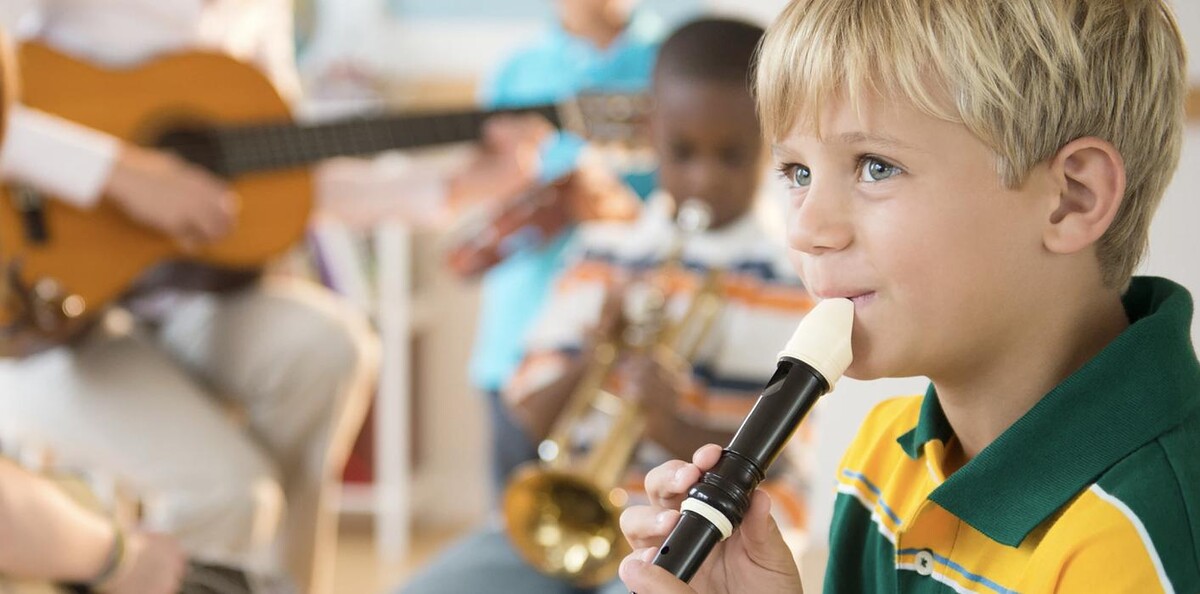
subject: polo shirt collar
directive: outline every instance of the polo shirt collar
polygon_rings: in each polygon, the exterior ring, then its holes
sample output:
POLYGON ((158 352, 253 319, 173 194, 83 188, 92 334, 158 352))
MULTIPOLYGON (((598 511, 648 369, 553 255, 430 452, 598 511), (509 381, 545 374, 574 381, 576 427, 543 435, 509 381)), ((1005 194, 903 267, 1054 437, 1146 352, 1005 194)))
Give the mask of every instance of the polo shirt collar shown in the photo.
MULTIPOLYGON (((1095 357, 1053 389, 996 440, 934 490, 929 498, 996 542, 1017 547, 1027 535, 1120 460, 1176 426, 1200 408, 1200 368, 1190 337, 1192 301, 1186 289, 1171 281, 1150 277, 1136 277, 1122 300, 1131 325, 1095 357)), ((917 460, 929 440, 947 441, 954 434, 939 404, 934 386, 929 386, 915 427, 897 440, 909 457, 917 460)))

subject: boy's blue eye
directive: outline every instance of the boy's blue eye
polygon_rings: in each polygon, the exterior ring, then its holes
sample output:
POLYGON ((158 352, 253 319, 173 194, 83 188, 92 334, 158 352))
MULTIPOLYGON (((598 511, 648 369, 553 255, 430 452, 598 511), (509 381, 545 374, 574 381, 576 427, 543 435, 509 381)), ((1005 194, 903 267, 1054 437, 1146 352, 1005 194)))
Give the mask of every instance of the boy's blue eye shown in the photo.
POLYGON ((859 181, 870 183, 882 181, 893 177, 903 172, 900 168, 875 158, 867 157, 862 160, 861 165, 861 173, 859 181))
POLYGON ((780 169, 782 176, 791 188, 806 187, 810 185, 812 180, 812 171, 805 166, 797 164, 784 164, 780 169))

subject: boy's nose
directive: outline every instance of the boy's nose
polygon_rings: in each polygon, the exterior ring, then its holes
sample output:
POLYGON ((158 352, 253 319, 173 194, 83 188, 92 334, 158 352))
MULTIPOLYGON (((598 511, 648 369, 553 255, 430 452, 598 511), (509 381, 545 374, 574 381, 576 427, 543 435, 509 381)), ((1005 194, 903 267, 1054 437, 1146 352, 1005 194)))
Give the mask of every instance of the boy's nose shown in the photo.
POLYGON ((789 205, 788 214, 787 236, 789 245, 792 249, 814 255, 826 252, 843 250, 853 242, 853 226, 850 220, 848 199, 832 188, 819 188, 815 181, 802 200, 796 201, 789 205))
POLYGON ((720 195, 724 180, 720 166, 707 160, 700 160, 688 173, 688 182, 692 195, 699 196, 711 196, 720 195))

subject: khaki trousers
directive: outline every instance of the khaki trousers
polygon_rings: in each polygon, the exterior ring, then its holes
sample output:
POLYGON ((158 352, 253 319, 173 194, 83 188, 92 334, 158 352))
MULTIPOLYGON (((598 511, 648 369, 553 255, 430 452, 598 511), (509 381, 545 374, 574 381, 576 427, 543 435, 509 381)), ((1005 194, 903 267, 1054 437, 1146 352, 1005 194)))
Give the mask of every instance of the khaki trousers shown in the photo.
POLYGON ((67 457, 114 474, 144 499, 148 528, 173 534, 197 559, 228 564, 269 575, 285 569, 305 593, 326 594, 332 591, 333 546, 336 542, 336 482, 365 412, 377 370, 378 342, 365 320, 325 290, 301 281, 268 278, 260 287, 231 295, 193 297, 172 308, 155 330, 136 324, 105 324, 73 348, 61 348, 22 360, 0 360, 0 439, 34 439, 67 457), (241 422, 229 414, 231 408, 241 411, 241 422))

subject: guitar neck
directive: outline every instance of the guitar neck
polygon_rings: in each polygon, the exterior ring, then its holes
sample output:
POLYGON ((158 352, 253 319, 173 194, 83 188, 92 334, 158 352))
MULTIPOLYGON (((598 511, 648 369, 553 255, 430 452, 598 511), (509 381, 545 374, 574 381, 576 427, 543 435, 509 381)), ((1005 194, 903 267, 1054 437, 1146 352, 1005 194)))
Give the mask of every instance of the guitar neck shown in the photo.
MULTIPOLYGON (((216 146, 206 146, 203 155, 195 155, 194 161, 206 162, 214 170, 228 176, 264 171, 284 170, 304 166, 333 157, 369 155, 389 150, 409 149, 476 140, 481 137, 483 122, 488 118, 501 113, 531 113, 543 116, 558 128, 563 124, 558 105, 542 105, 527 108, 495 111, 467 110, 455 112, 359 118, 313 125, 270 124, 228 127, 211 132, 208 141, 216 146)), ((164 139, 163 145, 186 154, 190 146, 196 146, 195 139, 189 135, 175 141, 164 139)))

